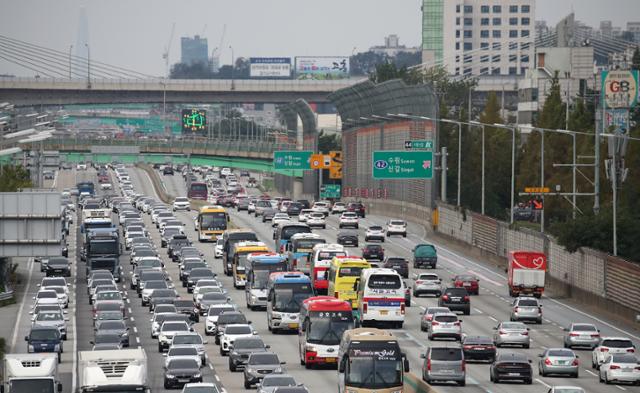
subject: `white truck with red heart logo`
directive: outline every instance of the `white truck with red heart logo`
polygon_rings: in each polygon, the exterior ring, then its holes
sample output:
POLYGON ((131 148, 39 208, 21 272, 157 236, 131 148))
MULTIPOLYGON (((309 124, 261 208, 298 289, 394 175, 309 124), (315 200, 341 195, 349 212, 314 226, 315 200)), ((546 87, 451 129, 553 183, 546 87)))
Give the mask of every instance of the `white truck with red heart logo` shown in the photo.
POLYGON ((545 282, 545 276, 547 269, 547 259, 545 254, 539 252, 525 251, 512 251, 509 253, 508 270, 508 277, 509 293, 511 297, 516 297, 522 294, 531 295, 540 298, 544 290, 545 282))

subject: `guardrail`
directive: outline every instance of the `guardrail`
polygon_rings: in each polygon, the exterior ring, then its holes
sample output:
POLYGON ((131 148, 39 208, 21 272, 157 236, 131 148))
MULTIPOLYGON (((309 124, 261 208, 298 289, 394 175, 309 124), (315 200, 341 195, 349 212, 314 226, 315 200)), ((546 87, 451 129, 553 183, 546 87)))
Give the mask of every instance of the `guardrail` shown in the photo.
POLYGON ((14 296, 14 291, 12 290, 8 292, 6 292, 0 293, 0 302, 6 301, 7 300, 11 300, 14 296))

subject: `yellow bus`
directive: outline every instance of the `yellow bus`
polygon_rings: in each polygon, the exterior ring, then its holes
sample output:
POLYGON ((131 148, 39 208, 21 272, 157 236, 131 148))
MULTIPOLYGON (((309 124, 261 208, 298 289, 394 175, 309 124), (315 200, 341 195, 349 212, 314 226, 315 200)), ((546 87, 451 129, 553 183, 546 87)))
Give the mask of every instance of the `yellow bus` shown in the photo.
POLYGON ((243 241, 233 245, 234 251, 233 250, 232 271, 234 288, 244 288, 246 284, 246 274, 247 260, 249 255, 255 253, 268 253, 272 251, 262 242, 250 241, 243 241))
POLYGON ((353 309, 358 309, 358 297, 355 283, 359 280, 362 270, 370 268, 371 264, 362 258, 343 256, 335 256, 332 260, 329 272, 328 283, 328 295, 351 303, 353 309))
POLYGON ((196 229, 199 233, 198 237, 200 242, 209 241, 216 241, 217 239, 227 228, 229 216, 225 208, 221 206, 212 205, 208 205, 201 208, 196 219, 196 229))

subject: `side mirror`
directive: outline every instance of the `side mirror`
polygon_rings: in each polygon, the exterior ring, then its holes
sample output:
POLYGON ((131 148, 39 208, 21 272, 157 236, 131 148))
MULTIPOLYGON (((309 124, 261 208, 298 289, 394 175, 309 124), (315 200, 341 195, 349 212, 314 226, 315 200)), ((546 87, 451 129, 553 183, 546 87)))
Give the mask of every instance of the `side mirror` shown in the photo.
POLYGON ((27 341, 29 341, 29 336, 25 336, 24 340, 27 341))
POLYGON ((497 326, 492 328, 493 330, 497 330, 499 328, 497 326))
POLYGON ((425 359, 426 357, 427 356, 423 353, 421 353, 420 356, 421 359, 425 359))
POLYGON ((269 349, 272 347, 269 345, 265 345, 265 349, 269 349))
POLYGON ((409 362, 407 358, 404 358, 403 361, 404 367, 404 371, 406 372, 410 372, 410 366, 409 362))
POLYGON ((69 321, 69 317, 64 317, 64 321, 69 321))
POLYGON ((542 354, 538 354, 538 357, 542 358, 544 355, 542 354))
POLYGON ((208 343, 208 340, 204 340, 203 343, 205 345, 209 344, 208 343))
POLYGON ((569 330, 569 329, 565 327, 564 329, 563 327, 563 331, 568 332, 569 330))
POLYGON ((339 363, 338 368, 338 372, 340 373, 344 373, 345 371, 345 367, 346 359, 343 357, 339 363))
POLYGON ((258 335, 258 332, 257 331, 253 331, 253 335, 258 335))
POLYGON ((56 388, 58 393, 61 393, 62 391, 62 385, 61 383, 57 383, 57 387, 56 388))
POLYGON ((95 342, 93 341, 89 341, 89 344, 94 345, 95 345, 95 342))
POLYGON ((162 353, 163 358, 164 357, 167 357, 168 355, 168 353, 162 353))
POLYGON ((280 363, 281 365, 285 365, 286 363, 286 361, 281 361, 280 363))
POLYGON ((252 321, 248 320, 250 321, 247 321, 247 324, 252 324, 252 321))

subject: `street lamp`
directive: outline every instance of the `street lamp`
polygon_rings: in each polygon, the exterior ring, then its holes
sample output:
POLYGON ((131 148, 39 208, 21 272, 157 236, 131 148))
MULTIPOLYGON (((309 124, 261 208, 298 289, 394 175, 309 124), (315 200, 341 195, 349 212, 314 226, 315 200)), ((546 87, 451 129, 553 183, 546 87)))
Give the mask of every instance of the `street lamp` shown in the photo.
POLYGON ((69 80, 73 79, 72 78, 72 61, 71 59, 73 46, 71 43, 69 50, 69 80))
POLYGON ((234 74, 235 64, 235 59, 233 47, 230 44, 229 47, 230 48, 232 57, 231 62, 231 90, 235 90, 234 74))
POLYGON ((86 43, 84 44, 87 49, 87 88, 91 88, 91 83, 90 64, 90 48, 88 44, 89 43, 86 43))

